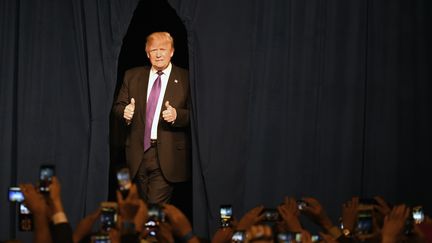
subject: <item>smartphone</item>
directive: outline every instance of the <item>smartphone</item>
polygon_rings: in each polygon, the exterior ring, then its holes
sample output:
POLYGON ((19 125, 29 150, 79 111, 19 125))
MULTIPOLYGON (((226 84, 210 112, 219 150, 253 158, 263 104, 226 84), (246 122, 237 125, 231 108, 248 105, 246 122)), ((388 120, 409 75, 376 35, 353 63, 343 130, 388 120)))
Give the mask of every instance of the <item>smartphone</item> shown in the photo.
POLYGON ((165 212, 163 211, 163 207, 157 204, 149 204, 148 207, 148 219, 145 225, 146 229, 149 233, 149 236, 154 237, 156 237, 157 233, 159 229, 159 225, 161 222, 165 222, 165 212))
POLYGON ((101 205, 101 215, 100 220, 101 224, 101 228, 103 232, 106 232, 115 227, 117 220, 117 208, 118 206, 116 202, 102 202, 101 205))
POLYGON ((221 205, 220 208, 220 218, 221 226, 222 228, 231 227, 232 225, 232 206, 230 205, 221 205))
POLYGON ((322 240, 321 236, 317 234, 313 234, 312 236, 311 234, 311 241, 314 242, 321 242, 322 240))
POLYGON ((357 219, 356 232, 358 235, 367 236, 371 235, 373 232, 373 206, 360 206, 359 209, 357 216, 357 219))
POLYGON ((119 189, 124 199, 125 198, 126 198, 132 185, 132 183, 130 177, 130 172, 128 168, 124 167, 118 170, 116 175, 118 183, 119 189))
POLYGON ((266 208, 268 209, 264 209, 262 213, 264 215, 264 219, 262 220, 269 222, 274 222, 279 221, 280 218, 279 213, 276 209, 270 208, 266 208))
POLYGON ((419 224, 423 222, 424 220, 424 216, 423 207, 421 206, 417 206, 412 208, 412 217, 415 224, 419 224))
POLYGON ((304 209, 304 208, 308 206, 307 202, 303 200, 299 200, 295 201, 297 202, 298 211, 299 209, 300 211, 304 209))
POLYGON ((145 224, 146 229, 150 237, 156 237, 159 227, 159 222, 154 220, 155 219, 148 219, 146 223, 145 224))
POLYGON ((18 227, 19 231, 27 232, 32 231, 33 231, 34 226, 33 223, 33 216, 29 209, 23 204, 20 204, 19 206, 18 217, 18 227))
POLYGON ((377 201, 375 200, 377 199, 371 198, 360 198, 359 200, 359 204, 364 205, 379 205, 377 201))
POLYGON ((111 241, 108 234, 104 234, 101 233, 94 235, 91 237, 91 243, 111 243, 111 241))
POLYGON ((24 201, 24 196, 19 187, 10 187, 8 193, 8 197, 10 202, 17 202, 19 203, 24 201))
POLYGON ((232 236, 232 241, 230 242, 235 243, 240 243, 245 242, 246 238, 246 232, 244 231, 235 231, 232 236))
POLYGON ((301 238, 301 233, 295 232, 281 232, 277 234, 277 242, 280 243, 292 243, 301 242, 302 236, 301 238))
POLYGON ((165 213, 162 206, 158 204, 149 204, 148 207, 148 216, 149 218, 153 218, 156 221, 161 222, 165 222, 165 213))
POLYGON ((55 166, 53 165, 42 165, 40 166, 39 181, 39 191, 42 193, 49 193, 49 187, 52 181, 52 178, 55 174, 55 166))
POLYGON ((24 204, 20 204, 19 210, 19 214, 24 215, 30 215, 31 213, 31 212, 24 204))

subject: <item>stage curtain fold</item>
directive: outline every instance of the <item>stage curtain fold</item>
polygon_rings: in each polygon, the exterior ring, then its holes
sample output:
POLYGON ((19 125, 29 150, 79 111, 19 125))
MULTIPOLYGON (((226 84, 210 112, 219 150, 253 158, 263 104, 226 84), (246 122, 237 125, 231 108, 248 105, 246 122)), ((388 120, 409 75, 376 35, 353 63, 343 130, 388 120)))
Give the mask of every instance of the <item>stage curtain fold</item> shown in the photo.
MULTIPOLYGON (((0 67, 1 71, 2 127, 1 166, 2 190, 13 184, 24 183, 37 183, 40 164, 55 164, 56 173, 62 185, 62 196, 67 215, 73 226, 86 214, 98 208, 100 202, 106 200, 108 188, 109 148, 109 118, 117 77, 117 62, 123 37, 126 32, 138 0, 121 1, 117 0, 104 1, 98 0, 27 1, 29 0, 13 1, 1 1, 1 32, 0 47, 1 59, 0 67)), ((9 217, 1 217, 1 237, 14 235, 15 224, 11 227, 9 217)), ((6 197, 1 197, 1 212, 6 215, 15 213, 12 208, 10 213, 6 197)), ((17 238, 26 239, 29 235, 20 233, 17 238)))
POLYGON ((335 221, 338 217, 341 204, 353 196, 368 197, 382 195, 393 204, 401 203, 431 205, 432 197, 426 193, 431 156, 432 134, 429 123, 432 117, 431 86, 431 3, 427 1, 329 1, 325 0, 233 1, 191 1, 169 0, 187 26, 190 53, 189 67, 191 72, 194 183, 194 226, 197 233, 205 236, 213 233, 219 225, 219 205, 232 204, 236 218, 240 218, 246 211, 260 204, 272 208, 281 203, 285 195, 296 197, 312 196, 320 200, 335 221))

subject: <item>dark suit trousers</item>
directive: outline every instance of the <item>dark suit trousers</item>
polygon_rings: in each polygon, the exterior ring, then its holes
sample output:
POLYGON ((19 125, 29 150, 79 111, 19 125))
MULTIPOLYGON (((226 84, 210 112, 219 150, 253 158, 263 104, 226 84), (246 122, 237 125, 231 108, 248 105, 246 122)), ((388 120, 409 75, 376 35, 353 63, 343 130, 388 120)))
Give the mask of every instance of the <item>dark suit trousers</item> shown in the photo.
POLYGON ((170 201, 173 190, 173 185, 166 180, 162 172, 160 167, 156 145, 151 147, 144 153, 144 157, 141 163, 135 178, 135 183, 136 183, 141 197, 148 203, 167 203, 170 201))

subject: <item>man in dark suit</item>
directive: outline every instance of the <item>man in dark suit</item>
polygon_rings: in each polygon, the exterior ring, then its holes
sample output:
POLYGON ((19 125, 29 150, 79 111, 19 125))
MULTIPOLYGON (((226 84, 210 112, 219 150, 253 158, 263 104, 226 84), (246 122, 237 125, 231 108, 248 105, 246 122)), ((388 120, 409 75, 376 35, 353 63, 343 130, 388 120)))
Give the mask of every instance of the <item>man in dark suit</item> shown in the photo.
POLYGON ((161 203, 169 201, 173 190, 173 183, 188 181, 191 173, 190 158, 189 119, 189 83, 187 71, 172 64, 171 59, 174 53, 173 39, 168 32, 155 32, 147 37, 146 48, 147 55, 152 65, 151 67, 139 67, 128 70, 125 74, 123 84, 113 108, 114 114, 125 122, 129 130, 125 145, 127 162, 142 197, 149 203, 161 203))

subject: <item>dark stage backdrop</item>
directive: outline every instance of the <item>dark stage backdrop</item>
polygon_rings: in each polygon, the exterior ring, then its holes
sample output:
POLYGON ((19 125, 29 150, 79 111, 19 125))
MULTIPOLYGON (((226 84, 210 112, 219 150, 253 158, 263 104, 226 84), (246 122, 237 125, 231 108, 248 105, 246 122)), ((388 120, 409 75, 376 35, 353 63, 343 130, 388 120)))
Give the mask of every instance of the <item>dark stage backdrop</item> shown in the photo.
POLYGON ((381 194, 392 203, 424 204, 429 209, 432 201, 429 191, 432 153, 432 79, 432 2, 428 0, 359 0, 351 1, 311 0, 280 0, 276 1, 246 0, 233 1, 169 0, 185 22, 188 32, 190 55, 189 65, 192 78, 194 181, 194 224, 196 232, 203 235, 214 231, 218 223, 218 208, 220 204, 233 204, 235 215, 239 216, 259 203, 272 208, 282 201, 284 195, 299 197, 310 196, 318 198, 334 218, 339 214, 340 205, 355 194, 366 198, 381 194))
MULTIPOLYGON (((1 79, 0 88, 1 112, 0 127, 1 131, 0 198, 0 241, 13 237, 16 227, 9 219, 15 217, 15 207, 9 207, 6 196, 7 186, 26 182, 37 183, 39 168, 40 164, 55 164, 57 174, 62 185, 63 199, 68 217, 74 226, 85 214, 94 211, 100 202, 106 200, 108 188, 109 148, 109 116, 116 84, 117 62, 122 42, 138 0, 74 0, 44 1, 22 0, 1 0, 0 5, 0 69, 1 79)), ((30 235, 21 233, 17 235, 19 239, 29 239, 30 235)))
MULTIPOLYGON (((352 1, 308 0, 276 0, 272 1, 248 0, 169 0, 187 28, 192 99, 194 226, 199 235, 209 235, 216 229, 219 204, 232 204, 237 217, 258 204, 273 207, 280 203, 284 195, 317 197, 334 217, 338 214, 339 204, 354 195, 369 197, 379 193, 393 203, 424 204, 428 210, 432 204, 432 196, 427 193, 431 168, 432 122, 432 68, 432 3, 428 0, 356 0, 352 1)), ((1 136, 0 191, 6 192, 8 185, 20 182, 36 182, 39 164, 55 163, 62 182, 67 213, 74 223, 106 197, 109 154, 108 143, 109 112, 114 94, 118 55, 123 37, 137 1, 62 0, 54 1, 0 0, 0 64, 1 136)), ((5 197, 1 197, 0 238, 11 238, 9 218, 13 216, 5 197)))

